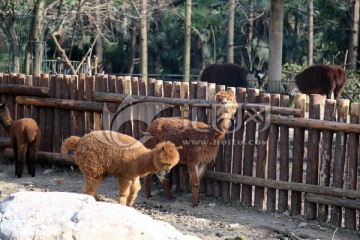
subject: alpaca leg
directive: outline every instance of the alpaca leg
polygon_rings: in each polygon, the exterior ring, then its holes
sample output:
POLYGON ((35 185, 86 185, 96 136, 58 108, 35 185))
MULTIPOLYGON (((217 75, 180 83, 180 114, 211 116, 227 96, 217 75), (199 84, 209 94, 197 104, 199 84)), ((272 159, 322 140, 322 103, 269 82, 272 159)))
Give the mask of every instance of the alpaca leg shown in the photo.
POLYGON ((100 200, 97 194, 96 193, 97 189, 100 184, 106 177, 106 175, 96 176, 98 177, 90 176, 85 176, 84 174, 84 184, 83 193, 86 194, 93 196, 98 202, 100 200))
POLYGON ((130 187, 132 183, 132 181, 128 179, 122 179, 121 176, 118 176, 118 184, 119 204, 126 205, 128 196, 129 196, 130 192, 130 187))
POLYGON ((16 171, 16 176, 17 174, 18 178, 21 178, 23 171, 24 166, 26 161, 26 157, 27 147, 28 149, 27 143, 22 143, 22 144, 18 142, 17 149, 17 153, 18 157, 16 161, 17 162, 16 171))
POLYGON ((18 165, 18 152, 16 139, 12 139, 12 147, 14 155, 15 163, 15 175, 17 175, 19 166, 18 165))
POLYGON ((171 174, 167 173, 164 180, 162 180, 162 185, 165 193, 169 200, 173 200, 174 198, 171 191, 171 186, 170 175, 171 174))
POLYGON ((129 196, 128 196, 126 205, 130 207, 132 207, 137 196, 139 191, 140 191, 141 187, 140 181, 139 177, 133 181, 130 187, 130 191, 129 196))
POLYGON ((192 196, 193 202, 193 207, 197 207, 199 202, 199 190, 200 182, 198 174, 198 166, 194 164, 189 164, 188 166, 189 172, 190 182, 193 198, 192 196))
POLYGON ((147 198, 151 199, 152 197, 151 192, 151 188, 152 178, 153 174, 151 173, 147 175, 144 180, 144 185, 145 191, 147 198))
POLYGON ((36 170, 37 154, 37 146, 33 144, 35 143, 30 143, 28 147, 26 160, 27 170, 28 168, 28 172, 33 178, 35 175, 36 170))

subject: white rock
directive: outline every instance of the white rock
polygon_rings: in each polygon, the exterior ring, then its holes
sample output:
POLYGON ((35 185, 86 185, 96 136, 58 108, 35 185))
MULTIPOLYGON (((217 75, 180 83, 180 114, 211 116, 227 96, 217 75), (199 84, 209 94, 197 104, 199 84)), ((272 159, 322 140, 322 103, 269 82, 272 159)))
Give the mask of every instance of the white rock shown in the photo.
POLYGON ((49 240, 56 239, 68 240, 79 239, 93 240, 110 239, 171 239, 175 240, 186 239, 193 240, 198 238, 183 234, 178 231, 168 223, 152 219, 151 217, 142 214, 137 210, 122 205, 102 202, 96 202, 94 198, 90 196, 82 194, 57 192, 19 192, 11 195, 4 199, 0 204, 0 239, 4 240, 11 239, 45 239, 49 240))
POLYGON ((301 222, 298 226, 300 228, 302 228, 307 226, 309 225, 305 222, 301 222))
POLYGON ((52 172, 53 174, 53 170, 51 169, 47 169, 45 170, 44 170, 42 174, 47 175, 51 174, 52 172))

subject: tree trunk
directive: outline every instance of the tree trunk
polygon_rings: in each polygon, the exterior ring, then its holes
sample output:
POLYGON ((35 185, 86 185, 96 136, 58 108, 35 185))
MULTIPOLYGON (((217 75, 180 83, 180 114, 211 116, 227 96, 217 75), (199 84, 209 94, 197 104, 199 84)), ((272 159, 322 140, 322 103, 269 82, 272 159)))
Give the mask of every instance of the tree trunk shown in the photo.
POLYGON ((142 77, 147 78, 148 72, 148 58, 147 31, 147 0, 141 0, 141 4, 140 23, 140 36, 141 34, 140 41, 140 57, 140 72, 142 75, 142 77))
MULTIPOLYGON (((101 73, 102 71, 103 53, 103 39, 101 34, 98 34, 102 32, 101 31, 102 19, 97 9, 96 12, 96 31, 98 35, 96 43, 96 54, 98 62, 98 70, 97 72, 101 73)), ((101 0, 97 0, 97 4, 99 5, 101 4, 101 0)))
POLYGON ((270 0, 270 9, 269 32, 269 92, 280 92, 280 88, 282 65, 282 53, 283 31, 283 0, 270 0))
POLYGON ((5 19, 1 16, 0 20, 6 25, 2 27, 4 31, 7 35, 10 41, 11 47, 12 63, 12 67, 11 72, 14 73, 20 73, 21 69, 20 68, 20 50, 19 41, 16 34, 14 27, 14 21, 10 18, 5 19))
POLYGON ((251 70, 253 61, 252 56, 252 48, 253 30, 253 23, 254 9, 254 5, 253 0, 249 0, 249 11, 247 29, 247 47, 246 47, 249 60, 249 66, 251 70))
POLYGON ((308 66, 314 65, 313 64, 313 34, 314 30, 313 19, 314 12, 313 11, 313 0, 308 0, 308 55, 307 60, 308 66))
POLYGON ((29 35, 26 54, 25 65, 26 74, 30 74, 31 72, 36 74, 41 73, 42 60, 43 54, 43 30, 45 11, 45 0, 39 0, 35 5, 34 10, 34 14, 31 25, 29 35), (30 69, 31 63, 33 67, 32 72, 30 69))
POLYGON ((348 57, 350 71, 351 70, 356 70, 357 64, 356 65, 357 61, 358 42, 359 16, 359 0, 352 0, 351 2, 352 6, 351 10, 352 16, 352 24, 350 33, 349 50, 349 59, 348 57))
POLYGON ((129 67, 129 74, 133 74, 134 70, 135 50, 136 52, 136 24, 133 19, 132 21, 131 28, 131 40, 130 45, 131 43, 130 50, 129 67))
POLYGON ((192 4, 192 0, 186 0, 185 22, 185 43, 184 62, 184 82, 189 82, 190 80, 190 60, 191 40, 191 16, 192 4))
POLYGON ((234 61, 234 24, 235 6, 235 0, 229 0, 228 6, 229 4, 228 17, 228 22, 227 41, 227 62, 229 63, 233 63, 234 61))

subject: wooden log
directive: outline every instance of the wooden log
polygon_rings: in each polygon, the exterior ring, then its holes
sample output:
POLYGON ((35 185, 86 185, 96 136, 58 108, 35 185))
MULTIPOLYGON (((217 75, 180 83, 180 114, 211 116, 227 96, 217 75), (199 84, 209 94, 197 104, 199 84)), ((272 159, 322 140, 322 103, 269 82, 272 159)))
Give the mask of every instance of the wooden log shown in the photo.
MULTIPOLYGON (((292 173, 291 182, 303 183, 303 172, 304 152, 305 128, 295 127, 294 129, 293 156, 292 173)), ((292 191, 291 196, 291 205, 290 214, 294 216, 301 214, 302 204, 302 196, 301 192, 292 191)), ((295 108, 300 109, 302 113, 301 117, 304 118, 306 109, 306 94, 297 94, 295 98, 295 108)))
MULTIPOLYGON (((271 179, 276 180, 277 170, 278 147, 279 130, 279 126, 274 124, 270 125, 269 135, 269 139, 268 166, 267 175, 268 179, 271 179)), ((271 188, 267 188, 267 211, 275 213, 276 209, 276 189, 271 188)), ((280 104, 280 94, 271 94, 271 106, 279 106, 280 104)))
POLYGON ((271 123, 282 125, 286 125, 290 127, 298 127, 308 129, 308 130, 313 129, 324 130, 336 132, 352 133, 356 134, 360 134, 360 125, 348 123, 336 122, 321 120, 315 119, 311 119, 292 117, 276 115, 271 114, 271 123))
MULTIPOLYGON (((139 111, 135 111, 135 110, 131 113, 133 117, 132 123, 133 125, 133 137, 138 140, 140 139, 140 132, 139 111)), ((139 95, 139 81, 138 77, 132 77, 131 80, 131 94, 134 95, 139 95)))
MULTIPOLYGON (((173 169, 171 174, 172 186, 175 186, 175 189, 179 190, 180 189, 185 189, 186 187, 186 178, 187 177, 183 176, 185 181, 183 185, 181 184, 180 177, 180 166, 178 167, 173 169)), ((180 98, 181 96, 181 83, 177 81, 172 82, 173 96, 175 98, 180 98)), ((173 106, 171 113, 173 117, 180 117, 181 112, 180 111, 180 107, 176 106, 174 108, 173 106)), ((166 94, 168 90, 165 90, 165 94, 166 94)))
MULTIPOLYGON (((14 84, 5 84, 1 83, 0 86, 0 94, 8 95, 23 96, 27 96, 46 97, 51 97, 49 93, 50 90, 49 87, 40 87, 24 85, 14 84)), ((23 75, 21 75, 21 78, 23 78, 23 75)))
POLYGON ((350 209, 356 212, 356 210, 360 210, 360 201, 358 200, 349 199, 336 197, 331 196, 327 196, 310 193, 309 193, 305 195, 305 199, 310 202, 317 203, 324 205, 330 205, 340 207, 345 207, 348 209, 350 209))
MULTIPOLYGON (((58 108, 60 107, 55 107, 54 112, 54 130, 53 134, 54 142, 54 151, 56 152, 60 152, 60 148, 62 143, 62 121, 63 117, 61 113, 61 109, 58 108)), ((59 99, 62 98, 63 94, 63 87, 62 83, 63 75, 56 75, 55 86, 55 91, 54 96, 59 99)), ((29 102, 29 104, 37 106, 41 106, 42 105, 37 105, 33 103, 29 102)), ((16 101, 21 101, 21 97, 17 97, 20 98, 16 101)), ((48 99, 51 100, 53 99, 48 99)))
MULTIPOLYGON (((348 189, 357 190, 358 176, 358 160, 359 154, 357 150, 359 147, 359 135, 355 134, 349 134, 347 146, 347 151, 345 177, 345 188, 348 189)), ((349 205, 344 205, 345 209, 345 227, 352 230, 356 230, 356 211, 349 205)), ((360 108, 360 103, 352 103, 350 113, 350 123, 359 124, 360 108)))
MULTIPOLYGON (((279 179, 282 181, 289 181, 289 128, 286 126, 280 126, 280 149, 279 170, 279 179)), ((284 213, 284 212, 289 210, 288 207, 288 191, 286 190, 279 190, 278 207, 278 212, 280 213, 284 213)), ((289 105, 289 96, 283 95, 281 95, 280 102, 280 106, 284 107, 288 107, 289 105)))
MULTIPOLYGON (((38 163, 47 164, 51 164, 67 166, 77 166, 75 162, 75 160, 74 156, 69 154, 65 155, 58 153, 49 152, 39 151, 37 157, 38 163)), ((4 157, 11 159, 14 159, 14 155, 12 149, 8 148, 6 148, 4 152, 4 157)))
MULTIPOLYGON (((189 97, 190 92, 189 91, 189 83, 187 82, 183 82, 181 83, 181 87, 180 98, 183 99, 188 99, 189 97)), ((181 114, 181 118, 188 118, 189 113, 189 109, 188 106, 184 106, 180 107, 181 114)))
MULTIPOLYGON (((211 108, 214 101, 213 100, 193 99, 194 98, 187 99, 165 98, 159 98, 152 96, 133 96, 134 100, 149 102, 158 102, 164 104, 169 104, 177 106, 182 106, 187 105, 190 107, 202 107, 211 108)), ((94 101, 108 102, 113 102, 120 103, 125 100, 128 95, 124 94, 118 94, 99 92, 94 91, 93 96, 94 101)), ((277 114, 293 116, 300 116, 302 112, 298 109, 279 107, 271 107, 269 111, 273 114, 277 114)), ((250 109, 259 110, 263 109, 263 105, 255 103, 243 103, 238 106, 246 109, 250 109)), ((190 95, 194 93, 196 97, 196 90, 191 89, 196 88, 197 82, 191 82, 190 87, 190 95)))
POLYGON ((0 148, 12 147, 11 146, 11 141, 9 137, 0 137, 0 148))
MULTIPOLYGON (((320 160, 320 180, 319 184, 322 186, 329 186, 330 182, 330 168, 332 156, 333 136, 333 131, 324 131, 323 134, 321 146, 322 146, 320 160)), ((329 121, 336 121, 336 100, 327 99, 325 102, 324 120, 329 121)), ((328 206, 320 204, 318 206, 318 215, 317 219, 321 222, 326 222, 328 218, 328 206)))
MULTIPOLYGON (((224 147, 223 162, 222 160, 223 166, 223 171, 226 172, 231 173, 232 157, 233 150, 234 144, 233 145, 234 137, 234 132, 235 130, 233 125, 230 127, 225 134, 224 140, 224 147)), ((230 195, 231 183, 226 182, 222 182, 222 197, 225 199, 230 199, 230 195)), ((227 90, 231 90, 235 95, 235 88, 233 87, 227 87, 227 90)))
MULTIPOLYGON (((61 138, 64 139, 70 137, 71 133, 70 127, 71 125, 71 113, 69 110, 65 109, 61 109, 62 119, 62 134, 61 138)), ((70 75, 64 75, 64 78, 62 79, 63 93, 62 99, 66 99, 64 100, 70 99, 70 88, 71 82, 72 80, 70 75)))
MULTIPOLYGON (((17 96, 19 97, 16 97, 16 102, 20 104, 37 106, 40 107, 49 107, 59 109, 73 110, 80 111, 86 111, 93 112, 102 113, 104 107, 104 103, 90 101, 76 100, 67 99, 49 98, 41 98, 21 96, 17 96)), ((111 110, 115 110, 117 105, 113 104, 110 108, 111 110)))
MULTIPOLYGON (((46 139, 48 139, 47 143, 45 147, 45 151, 51 152, 54 151, 54 109, 52 108, 46 108, 46 113, 45 111, 46 119, 46 127, 45 129, 46 139)), ((54 96, 56 76, 54 75, 46 75, 48 76, 43 76, 41 77, 47 79, 48 85, 51 90, 50 92, 51 96, 54 96)), ((31 105, 26 105, 29 106, 31 105)))
MULTIPOLYGON (((187 183, 189 178, 188 175, 185 174, 186 170, 186 167, 184 166, 180 166, 179 169, 179 176, 180 188, 184 190, 186 190, 187 183)), ((181 82, 180 85, 180 98, 183 99, 188 99, 189 97, 189 82, 181 82)), ((180 107, 180 117, 183 119, 188 117, 188 109, 189 111, 188 107, 186 112, 185 110, 185 107, 180 107)))
MULTIPOLYGON (((69 88, 70 98, 70 99, 75 100, 77 100, 78 96, 78 76, 70 76, 69 88)), ((73 109, 70 113, 70 136, 75 135, 77 135, 78 124, 77 120, 79 115, 79 111, 74 111, 73 109)))
MULTIPOLYGON (((116 93, 124 93, 125 89, 125 80, 123 76, 117 76, 116 81, 116 93)), ((120 118, 116 117, 116 120, 114 120, 114 123, 116 127, 111 126, 112 129, 116 129, 117 131, 121 133, 125 133, 126 130, 125 129, 126 126, 123 123, 120 118), (116 121, 116 125, 115 123, 116 121)), ((118 113, 118 110, 115 112, 118 113)), ((122 107, 120 106, 119 106, 120 108, 122 107)))
MULTIPOLYGON (((94 89, 94 85, 95 77, 93 76, 87 76, 85 79, 85 94, 84 96, 86 101, 92 101, 92 93, 94 89)), ((85 116, 86 119, 84 120, 86 121, 85 128, 85 133, 89 133, 90 131, 94 130, 94 111, 86 111, 85 116)))
MULTIPOLYGON (((47 108, 43 107, 42 106, 39 110, 39 122, 37 122, 41 131, 41 142, 40 146, 39 151, 49 151, 50 148, 52 148, 50 136, 48 135, 47 134, 46 127, 47 129, 47 108)), ((49 85, 49 75, 47 74, 41 74, 40 82, 40 86, 43 87, 48 87, 49 85)))
MULTIPOLYGON (((344 170, 346 150, 347 134, 339 131, 336 135, 335 153, 334 157, 333 174, 333 186, 341 189, 344 185, 344 170)), ((348 119, 349 105, 351 101, 344 99, 340 99, 339 102, 338 117, 337 122, 347 123, 348 119)), ((332 217, 331 221, 333 225, 337 226, 341 226, 342 222, 343 214, 343 209, 340 207, 333 206, 331 215, 332 217)))
MULTIPOLYGON (((267 112, 265 108, 264 109, 260 116, 261 116, 258 132, 258 140, 259 144, 257 145, 256 168, 256 177, 261 178, 266 178, 268 159, 267 160, 268 155, 267 152, 268 146, 268 142, 269 130, 270 122, 268 116, 270 113, 267 112)), ((263 211, 265 202, 265 188, 256 186, 255 189, 255 194, 254 207, 263 211)), ((261 93, 259 96, 260 103, 265 104, 270 104, 270 93, 261 93)))
MULTIPOLYGON (((209 179, 205 179, 204 181, 206 185, 206 190, 205 194, 208 196, 213 196, 214 194, 214 181, 213 181, 209 179)), ((207 99, 212 100, 214 99, 216 92, 216 84, 214 83, 208 83, 208 94, 207 99)), ((208 117, 207 122, 208 124, 212 124, 212 120, 211 122, 212 116, 212 109, 207 109, 207 113, 208 117)), ((210 170, 215 170, 215 163, 213 164, 208 164, 207 169, 210 170)))
MULTIPOLYGON (((199 101, 199 100, 196 99, 197 93, 197 88, 198 82, 190 82, 189 91, 189 100, 194 101, 199 101)), ((197 107, 199 106, 192 106, 188 104, 189 110, 189 117, 188 115, 189 120, 196 120, 197 114, 197 107)), ((200 101, 205 101, 207 100, 204 100, 200 99, 200 101)), ((181 101, 183 101, 182 99, 181 101)), ((188 101, 187 99, 186 101, 188 101)))
MULTIPOLYGON (((237 174, 242 174, 243 164, 244 143, 243 145, 244 137, 244 109, 242 108, 238 108, 236 115, 236 131, 234 137, 235 146, 234 147, 233 160, 232 173, 237 174)), ((241 186, 242 185, 233 183, 232 186, 231 196, 231 200, 234 201, 239 202, 240 200, 241 186)), ((240 103, 244 103, 246 100, 246 88, 237 88, 236 97, 237 102, 240 103)))
MULTIPOLYGON (((124 79, 124 85, 123 94, 127 95, 127 96, 131 95, 131 88, 132 90, 131 83, 131 77, 129 76, 125 76, 124 79)), ((133 125, 132 121, 133 117, 131 116, 130 116, 130 121, 124 123, 124 133, 130 136, 133 136, 133 125)), ((119 119, 120 121, 120 118, 119 119)))
MULTIPOLYGON (((174 89, 173 88, 173 82, 169 81, 165 81, 164 84, 163 89, 164 87, 164 92, 163 96, 168 98, 172 98, 173 97, 173 93, 174 89)), ((165 109, 163 111, 163 116, 166 117, 171 117, 173 114, 173 107, 170 105, 165 104, 165 109)))
MULTIPOLYGON (((223 171, 222 166, 222 162, 224 150, 224 147, 222 143, 219 147, 218 153, 215 160, 215 170, 218 171, 223 171)), ((214 196, 216 197, 220 197, 222 192, 222 183, 218 181, 215 181, 214 184, 214 196)), ((225 85, 217 85, 216 88, 216 92, 218 92, 224 90, 225 90, 225 85)), ((212 114, 214 114, 213 112, 212 114)))
MULTIPOLYGON (((86 132, 85 133, 86 124, 86 120, 85 122, 86 117, 86 113, 83 111, 78 111, 77 125, 78 127, 76 134, 78 136, 83 136, 86 132)), ((77 100, 84 101, 85 97, 85 86, 86 76, 85 74, 81 74, 79 75, 78 84, 78 89, 77 100)))
MULTIPOLYGON (((20 105, 21 104, 16 104, 16 113, 15 117, 18 119, 20 119, 24 117, 24 106, 20 105)), ((26 86, 24 85, 25 83, 25 74, 18 74, 18 78, 17 76, 16 81, 17 86, 26 86)))
MULTIPOLYGON (((307 184, 311 184, 318 185, 319 162, 320 140, 320 131, 316 129, 310 129, 308 136, 308 151, 307 158, 306 181, 307 184)), ((309 118, 320 119, 321 105, 321 95, 310 94, 309 114, 309 118)), ((317 209, 317 205, 311 202, 305 201, 304 206, 304 217, 307 219, 314 220, 316 217, 317 209)))
MULTIPOLYGON (((27 105, 25 106, 24 107, 24 117, 27 117, 32 118, 32 107, 27 105)), ((31 75, 26 75, 25 81, 25 85, 32 86, 33 82, 33 76, 31 75)), ((53 89, 53 87, 52 89, 50 85, 50 90, 49 92, 52 97, 53 95, 52 96, 53 89)))
MULTIPOLYGON (((140 124, 139 123, 141 133, 141 137, 143 137, 144 133, 146 132, 147 124, 146 119, 147 117, 146 108, 140 108, 140 112, 139 116, 140 124)), ((147 79, 145 78, 140 78, 139 81, 139 95, 146 96, 147 94, 147 79)))
MULTIPOLYGON (((256 118, 258 113, 257 110, 248 109, 248 114, 253 117, 248 119, 246 123, 245 146, 244 155, 243 174, 247 176, 253 176, 254 154, 255 147, 254 142, 255 142, 256 124, 257 119, 256 118)), ((241 201, 242 205, 248 207, 252 206, 252 185, 242 185, 242 197, 241 201)), ((259 96, 259 89, 248 89, 248 103, 257 103, 259 96)))
POLYGON ((284 190, 288 190, 301 192, 312 193, 323 195, 339 197, 345 197, 351 199, 360 199, 360 191, 354 190, 348 190, 341 188, 330 187, 308 184, 282 181, 269 179, 265 179, 243 175, 233 174, 207 170, 204 177, 220 181, 226 181, 234 183, 244 184, 254 186, 258 186, 262 187, 279 189, 284 190))

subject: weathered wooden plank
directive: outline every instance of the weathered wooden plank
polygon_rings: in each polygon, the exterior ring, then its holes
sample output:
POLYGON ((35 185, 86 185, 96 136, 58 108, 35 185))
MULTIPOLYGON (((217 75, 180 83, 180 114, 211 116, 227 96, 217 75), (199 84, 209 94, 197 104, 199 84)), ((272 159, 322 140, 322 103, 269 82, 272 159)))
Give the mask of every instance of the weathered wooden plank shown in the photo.
MULTIPOLYGON (((236 174, 240 174, 242 173, 243 165, 244 135, 244 109, 241 107, 239 107, 235 116, 236 116, 236 130, 234 136, 234 143, 235 143, 233 156, 233 160, 232 173, 236 174)), ((234 201, 239 202, 240 200, 241 186, 242 185, 233 183, 232 186, 231 195, 231 199, 234 201)), ((238 103, 244 103, 246 100, 246 88, 237 88, 236 91, 236 99, 238 103)))
MULTIPOLYGON (((320 131, 316 129, 309 130, 308 141, 307 167, 306 172, 306 183, 311 184, 318 185, 319 162, 320 140, 320 131)), ((321 105, 321 96, 312 94, 310 95, 309 112, 309 118, 320 119, 321 105)), ((317 205, 311 202, 305 201, 304 206, 304 218, 312 220, 316 218, 317 209, 317 205)))
MULTIPOLYGON (((244 153, 243 174, 247 176, 253 176, 254 159, 254 155, 255 145, 252 143, 255 143, 255 139, 257 115, 257 110, 249 109, 247 111, 249 116, 253 117, 246 119, 246 125, 245 144, 246 142, 244 153)), ((242 197, 241 202, 244 206, 248 207, 252 206, 252 186, 248 185, 242 185, 242 197)), ((248 89, 248 103, 257 103, 259 96, 259 89, 248 89)))
MULTIPOLYGON (((320 166, 320 179, 319 185, 324 186, 329 186, 330 182, 330 169, 332 156, 333 140, 333 132, 329 131, 324 131, 321 144, 322 148, 321 147, 320 166)), ((331 121, 336 121, 336 100, 327 99, 325 102, 324 120, 331 121)), ((317 219, 321 222, 326 222, 328 218, 328 206, 320 204, 318 206, 318 215, 317 219)))
MULTIPOLYGON (((290 145, 289 138, 289 128, 286 126, 280 126, 280 148, 279 169, 279 179, 282 181, 289 181, 289 143, 290 145)), ((279 190, 278 207, 278 212, 283 213, 288 210, 288 191, 286 190, 279 190)), ((280 106, 284 107, 288 107, 289 105, 289 96, 283 95, 281 95, 280 102, 280 106)))
MULTIPOLYGON (((41 87, 33 86, 23 85, 24 83, 20 84, 22 85, 16 84, 12 84, 8 83, 8 84, 1 83, 0 86, 0 94, 9 95, 26 96, 28 95, 40 97, 51 97, 49 93, 50 89, 47 87, 41 87)), ((21 79, 25 80, 24 79, 25 75, 21 75, 21 79)))
MULTIPOLYGON (((268 161, 268 155, 267 151, 268 147, 268 141, 270 122, 268 117, 270 113, 265 109, 258 115, 262 117, 260 120, 259 128, 257 132, 258 134, 258 140, 256 162, 256 177, 261 178, 266 178, 267 169, 268 161)), ((255 192, 254 207, 263 211, 265 202, 265 189, 262 187, 255 187, 255 192)), ((266 93, 260 93, 259 98, 260 103, 270 105, 270 94, 266 93)))
POLYGON ((330 205, 340 207, 345 207, 350 210, 350 209, 356 212, 356 208, 358 210, 360 210, 360 201, 358 200, 348 199, 330 196, 318 195, 319 194, 309 193, 305 195, 305 199, 310 202, 317 203, 318 203, 322 205, 330 205))
MULTIPOLYGON (((359 149, 359 135, 355 134, 349 134, 347 146, 347 154, 345 166, 346 166, 345 173, 345 189, 357 190, 358 176, 358 162, 359 152, 356 150, 359 149)), ((344 205, 345 209, 345 227, 352 230, 356 229, 357 222, 356 217, 356 211, 348 204, 344 205)), ((350 123, 359 124, 360 108, 360 103, 352 103, 350 111, 350 123)), ((359 199, 357 202, 359 206, 359 199)), ((359 210, 360 208, 355 208, 359 210)))
MULTIPOLYGON (((333 186, 341 189, 344 185, 344 170, 346 150, 347 138, 347 134, 339 131, 336 135, 336 139, 334 160, 333 171, 333 186)), ((339 100, 338 117, 337 122, 347 123, 348 119, 349 108, 350 100, 341 99, 339 100)), ((332 224, 336 226, 341 226, 343 217, 343 209, 340 207, 332 206, 331 220, 332 224)))
MULTIPOLYGON (((83 111, 78 111, 78 115, 77 122, 78 130, 77 128, 76 135, 79 136, 83 136, 85 133, 86 122, 85 119, 86 113, 83 111)), ((79 75, 78 84, 78 89, 77 100, 84 101, 85 97, 85 86, 86 76, 85 74, 81 74, 79 75)))
POLYGON ((323 195, 339 197, 345 197, 351 199, 360 199, 360 191, 354 190, 348 190, 341 188, 329 187, 309 184, 290 182, 268 179, 259 178, 251 176, 242 175, 226 173, 214 171, 207 170, 204 177, 220 181, 225 181, 247 185, 258 186, 262 187, 279 189, 284 190, 288 190, 301 192, 312 193, 323 195))
MULTIPOLYGON (((298 127, 294 128, 293 156, 292 173, 291 182, 303 183, 303 169, 304 155, 304 151, 305 129, 298 127)), ((294 216, 295 215, 300 215, 302 207, 302 192, 292 191, 291 196, 291 205, 290 214, 294 216)), ((302 113, 301 117, 305 117, 306 103, 306 95, 302 94, 297 94, 295 98, 295 108, 300 109, 302 113)))

